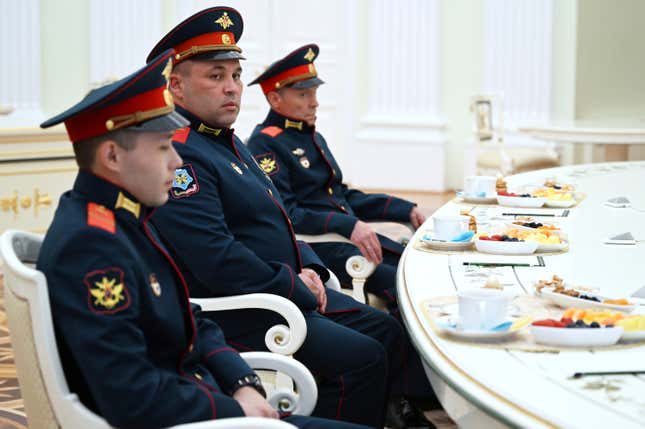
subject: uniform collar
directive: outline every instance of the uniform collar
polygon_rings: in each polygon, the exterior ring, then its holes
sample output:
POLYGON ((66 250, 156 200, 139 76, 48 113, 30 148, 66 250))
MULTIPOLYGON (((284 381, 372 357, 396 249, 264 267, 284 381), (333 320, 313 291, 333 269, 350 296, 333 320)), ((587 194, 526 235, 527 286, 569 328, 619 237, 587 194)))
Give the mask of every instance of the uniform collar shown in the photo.
POLYGON ((301 132, 310 133, 315 130, 315 126, 310 126, 304 121, 295 120, 287 117, 271 109, 267 117, 264 122, 264 125, 271 125, 276 126, 282 129, 293 129, 301 132))
POLYGON ((142 221, 147 213, 149 212, 149 208, 138 202, 138 200, 127 191, 113 183, 84 169, 80 169, 74 184, 74 190, 86 196, 88 200, 104 206, 113 211, 118 216, 126 220, 133 221, 142 221))
POLYGON ((190 128, 202 135, 214 139, 224 138, 229 141, 231 135, 234 133, 234 129, 230 128, 219 128, 213 127, 208 124, 203 122, 195 115, 189 111, 181 107, 176 105, 175 110, 190 121, 190 128))

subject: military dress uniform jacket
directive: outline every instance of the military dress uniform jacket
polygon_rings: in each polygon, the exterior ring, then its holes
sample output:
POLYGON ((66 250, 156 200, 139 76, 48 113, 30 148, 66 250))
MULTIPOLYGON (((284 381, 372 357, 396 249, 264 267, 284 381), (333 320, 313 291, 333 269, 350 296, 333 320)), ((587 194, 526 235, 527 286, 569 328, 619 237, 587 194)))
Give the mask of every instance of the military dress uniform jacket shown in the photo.
MULTIPOLYGON (((293 222, 296 232, 315 235, 330 232, 338 233, 349 238, 357 220, 386 220, 408 222, 414 203, 384 194, 366 194, 360 191, 348 188, 343 182, 342 172, 322 135, 304 121, 293 121, 271 110, 264 122, 255 128, 248 142, 249 148, 262 168, 271 178, 281 195, 290 217, 293 222)), ((379 237, 384 245, 388 240, 383 237, 379 237)))
MULTIPOLYGON (((210 128, 185 109, 176 109, 191 122, 191 126, 176 132, 173 144, 185 163, 177 172, 168 203, 158 209, 152 219, 185 275, 193 297, 232 296, 251 293, 272 293, 289 299, 304 311, 316 311, 317 300, 298 276, 303 266, 310 265, 320 273, 321 262, 307 245, 302 245, 296 241, 293 229, 278 192, 271 181, 256 164, 252 155, 231 130, 210 128)), ((262 310, 244 310, 243 319, 234 311, 209 313, 230 338, 282 321, 275 313, 262 310)), ((357 303, 341 294, 328 294, 327 311, 354 311, 357 303)))
POLYGON ((37 266, 46 275, 58 347, 67 381, 72 391, 78 394, 82 402, 117 427, 155 428, 195 421, 245 415, 236 400, 226 394, 237 380, 253 372, 238 354, 224 342, 223 334, 216 324, 199 316, 199 306, 191 307, 185 282, 148 220, 151 213, 124 190, 88 172, 80 170, 72 190, 62 195, 59 206, 41 249, 37 266))

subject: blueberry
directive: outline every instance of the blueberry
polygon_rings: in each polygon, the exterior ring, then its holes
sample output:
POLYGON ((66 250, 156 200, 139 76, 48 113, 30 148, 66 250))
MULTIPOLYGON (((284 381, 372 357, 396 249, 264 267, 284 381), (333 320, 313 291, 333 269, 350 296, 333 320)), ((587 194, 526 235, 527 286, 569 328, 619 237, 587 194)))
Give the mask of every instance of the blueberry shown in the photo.
POLYGON ((605 325, 605 328, 612 328, 615 326, 612 324, 608 324, 610 325, 605 325))
POLYGON ((580 319, 576 321, 575 324, 578 327, 585 327, 587 326, 585 322, 583 321, 585 320, 580 319))
POLYGON ((535 223, 535 228, 541 227, 544 225, 541 223, 535 223))
POLYGON ((554 189, 558 190, 562 188, 561 187, 560 185, 554 185, 553 188, 554 189))
POLYGON ((566 328, 575 328, 578 326, 574 323, 569 323, 571 324, 566 325, 566 328))
POLYGON ((598 322, 594 321, 589 325, 592 328, 600 328, 600 324, 598 322))
POLYGON ((504 234, 504 235, 501 236, 501 240, 504 241, 508 241, 509 239, 509 237, 508 236, 504 234))

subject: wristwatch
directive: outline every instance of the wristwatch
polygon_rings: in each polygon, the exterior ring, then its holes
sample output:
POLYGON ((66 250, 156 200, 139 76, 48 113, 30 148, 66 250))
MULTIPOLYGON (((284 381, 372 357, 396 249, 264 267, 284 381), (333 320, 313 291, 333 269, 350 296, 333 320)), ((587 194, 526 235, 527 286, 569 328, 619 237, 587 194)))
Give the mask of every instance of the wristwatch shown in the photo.
POLYGON ((232 386, 230 390, 230 394, 231 396, 238 390, 243 387, 248 386, 253 388, 265 398, 267 397, 265 389, 264 389, 260 379, 256 374, 251 374, 243 377, 235 381, 232 386))

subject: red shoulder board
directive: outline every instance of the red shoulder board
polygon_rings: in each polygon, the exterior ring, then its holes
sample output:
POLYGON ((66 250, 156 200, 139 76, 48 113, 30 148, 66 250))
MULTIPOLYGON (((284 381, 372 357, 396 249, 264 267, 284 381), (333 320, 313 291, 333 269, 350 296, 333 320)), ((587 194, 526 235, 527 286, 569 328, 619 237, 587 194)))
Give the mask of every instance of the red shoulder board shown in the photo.
POLYGON ((190 127, 184 127, 186 128, 177 129, 174 134, 172 139, 174 142, 185 143, 190 132, 190 127))
POLYGON ((261 132, 268 135, 272 137, 275 137, 283 132, 284 131, 280 128, 276 126, 268 126, 261 130, 261 132))
POLYGON ((99 228, 114 234, 116 231, 116 226, 114 212, 104 206, 95 203, 89 202, 87 206, 87 225, 99 228))

